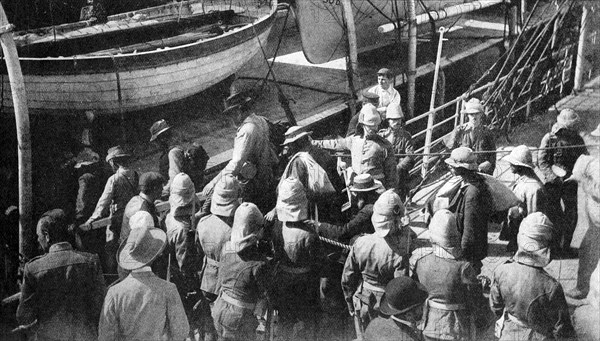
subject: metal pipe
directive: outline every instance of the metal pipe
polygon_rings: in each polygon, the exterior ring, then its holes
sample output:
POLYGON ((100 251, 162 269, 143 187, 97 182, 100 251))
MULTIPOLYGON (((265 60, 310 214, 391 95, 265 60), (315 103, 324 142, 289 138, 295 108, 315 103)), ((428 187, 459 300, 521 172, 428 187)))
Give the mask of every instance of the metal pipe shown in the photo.
MULTIPOLYGON (((431 95, 430 106, 430 111, 434 110, 435 104, 435 100, 437 89, 437 84, 439 73, 439 69, 441 57, 442 48, 443 44, 443 36, 446 31, 445 27, 439 27, 439 37, 437 54, 436 59, 436 63, 434 72, 434 76, 431 95)), ((429 116, 428 121, 426 138, 425 143, 425 154, 429 154, 430 151, 433 126, 435 118, 435 112, 432 112, 429 116)), ((424 178, 427 172, 428 164, 428 158, 426 155, 423 159, 422 175, 424 178)))
POLYGON ((32 188, 31 159, 31 145, 30 130, 27 100, 22 72, 15 43, 11 32, 14 26, 9 24, 7 17, 1 4, 0 5, 0 26, 5 28, 0 34, 0 42, 5 57, 6 65, 9 77, 14 108, 17 134, 18 150, 19 215, 19 253, 27 258, 32 257, 35 250, 33 243, 34 239, 33 237, 34 233, 32 221, 32 188))
POLYGON ((407 0, 408 4, 407 9, 409 30, 408 55, 408 69, 407 76, 408 80, 407 97, 408 95, 407 104, 408 118, 413 117, 414 115, 414 109, 416 90, 416 69, 417 47, 417 35, 416 12, 416 7, 415 0, 407 0))
POLYGON ((583 57, 586 51, 587 39, 586 39, 588 28, 588 8, 584 3, 582 14, 580 31, 578 45, 576 64, 574 80, 574 90, 580 90, 583 86, 583 77, 585 64, 587 64, 586 58, 583 57))
MULTIPOLYGON (((436 21, 482 9, 496 5, 504 2, 504 0, 489 0, 485 1, 475 1, 468 3, 452 6, 436 11, 431 11, 427 13, 416 15, 415 19, 416 25, 420 25, 430 21, 430 15, 436 21)), ((387 33, 392 31, 397 27, 392 23, 388 23, 378 27, 378 31, 381 33, 387 33)))

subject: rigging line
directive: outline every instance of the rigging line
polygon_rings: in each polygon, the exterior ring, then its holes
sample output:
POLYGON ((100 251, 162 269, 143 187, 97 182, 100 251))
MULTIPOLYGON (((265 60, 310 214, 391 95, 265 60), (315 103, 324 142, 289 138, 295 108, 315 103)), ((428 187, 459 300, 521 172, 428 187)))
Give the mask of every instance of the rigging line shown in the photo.
MULTIPOLYGON (((568 149, 594 147, 600 147, 600 144, 583 144, 585 145, 561 146, 554 147, 536 148, 530 148, 528 147, 530 151, 554 150, 563 149, 568 149)), ((393 155, 403 157, 410 156, 414 157, 425 156, 446 156, 451 155, 451 152, 442 152, 438 153, 411 153, 413 154, 405 153, 398 153, 393 155)), ((490 151, 472 151, 472 154, 477 155, 479 154, 502 153, 510 154, 512 150, 494 150, 490 151)), ((336 157, 343 156, 341 157, 351 156, 351 154, 347 154, 338 152, 331 154, 336 157)), ((321 148, 328 151, 333 149, 321 148)))
POLYGON ((373 4, 372 0, 367 0, 368 3, 381 15, 387 20, 392 23, 394 22, 394 20, 386 15, 381 9, 374 4, 373 4))

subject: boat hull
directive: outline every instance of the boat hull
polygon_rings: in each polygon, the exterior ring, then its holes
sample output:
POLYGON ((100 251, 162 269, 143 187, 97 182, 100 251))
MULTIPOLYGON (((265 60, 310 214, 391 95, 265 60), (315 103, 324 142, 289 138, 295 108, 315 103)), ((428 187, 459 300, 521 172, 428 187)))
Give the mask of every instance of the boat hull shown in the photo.
MULTIPOLYGON (((265 44, 276 15, 276 10, 272 10, 269 15, 259 20, 253 26, 247 26, 210 39, 171 48, 167 48, 141 53, 119 54, 107 56, 80 56, 61 58, 20 58, 25 84, 29 108, 32 113, 48 111, 57 112, 66 112, 93 110, 99 114, 113 114, 137 111, 177 101, 198 93, 218 83, 235 73, 256 54, 260 51, 260 44, 265 44)), ((3 77, 3 104, 6 109, 12 109, 12 100, 8 77, 3 77)))

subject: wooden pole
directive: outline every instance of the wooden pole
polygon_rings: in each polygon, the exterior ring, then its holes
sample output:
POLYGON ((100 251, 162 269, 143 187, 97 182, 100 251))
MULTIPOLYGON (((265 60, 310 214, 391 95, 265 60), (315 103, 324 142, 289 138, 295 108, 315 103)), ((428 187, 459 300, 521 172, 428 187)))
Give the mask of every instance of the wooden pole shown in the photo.
POLYGON ((409 27, 408 32, 409 36, 408 49, 408 70, 407 74, 408 82, 408 92, 407 107, 408 115, 407 119, 414 117, 414 109, 416 90, 416 69, 417 47, 417 35, 416 12, 416 7, 415 0, 408 0, 408 7, 409 27))
POLYGON ((588 7, 585 3, 583 6, 582 13, 580 31, 578 44, 576 64, 574 80, 574 90, 581 90, 583 86, 583 79, 584 69, 586 66, 587 62, 585 57, 587 40, 586 38, 589 24, 588 23, 588 7))
POLYGON ((347 75, 350 94, 350 99, 349 104, 351 116, 355 116, 356 108, 355 97, 357 85, 360 87, 360 80, 358 74, 358 55, 357 48, 356 31, 353 13, 352 9, 351 0, 341 0, 341 2, 343 13, 344 21, 346 25, 346 29, 348 45, 348 54, 349 62, 347 68, 347 75))
POLYGON ((3 8, 0 3, 0 41, 5 58, 8 74, 9 76, 15 114, 18 148, 18 156, 19 198, 19 253, 27 258, 32 257, 35 250, 33 243, 32 206, 32 187, 31 164, 31 144, 30 131, 27 101, 23 77, 14 40, 11 32, 15 26, 9 23, 3 8))
MULTIPOLYGON (((429 110, 433 111, 435 107, 435 103, 440 64, 443 41, 443 36, 446 30, 444 27, 439 27, 439 39, 436 59, 436 63, 434 71, 434 76, 431 95, 430 106, 429 110)), ((435 117, 435 112, 431 112, 429 115, 424 150, 423 162, 422 167, 422 177, 425 177, 428 169, 428 165, 429 161, 428 155, 430 152, 431 145, 432 133, 435 117)))

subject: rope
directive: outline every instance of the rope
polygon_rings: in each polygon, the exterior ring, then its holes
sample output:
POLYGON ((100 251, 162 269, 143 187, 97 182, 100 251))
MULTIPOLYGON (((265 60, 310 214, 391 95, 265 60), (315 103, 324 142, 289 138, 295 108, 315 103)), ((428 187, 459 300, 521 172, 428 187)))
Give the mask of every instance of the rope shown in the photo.
POLYGON ((335 246, 348 250, 351 250, 351 246, 346 244, 341 243, 331 239, 329 239, 325 237, 319 236, 319 239, 324 242, 329 244, 335 246))
MULTIPOLYGON (((558 149, 567 149, 587 147, 600 147, 600 144, 583 144, 585 145, 562 146, 556 147, 534 148, 529 148, 530 151, 553 150, 558 149)), ((452 154, 449 152, 444 152, 442 153, 415 153, 411 154, 403 153, 393 154, 398 157, 415 156, 448 156, 452 154)), ((500 153, 504 153, 508 154, 511 153, 511 150, 498 150, 494 151, 473 151, 472 153, 476 155, 479 154, 500 153)), ((337 152, 331 155, 333 156, 346 157, 350 157, 352 154, 339 153, 337 152)))

